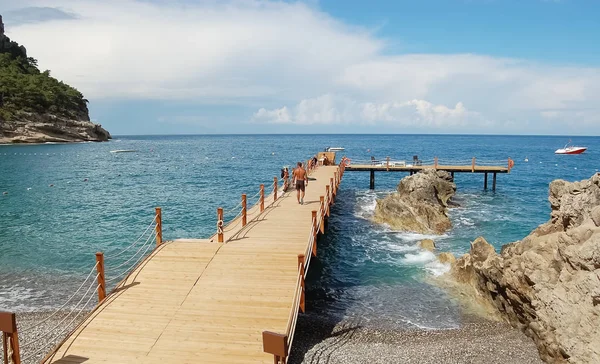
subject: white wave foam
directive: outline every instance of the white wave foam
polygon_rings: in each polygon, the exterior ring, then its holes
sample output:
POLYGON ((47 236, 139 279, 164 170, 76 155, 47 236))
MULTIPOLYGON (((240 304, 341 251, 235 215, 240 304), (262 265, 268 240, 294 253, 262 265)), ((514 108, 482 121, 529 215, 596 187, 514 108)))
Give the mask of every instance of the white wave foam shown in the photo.
POLYGON ((406 252, 415 251, 419 250, 419 247, 414 245, 401 245, 391 242, 386 244, 385 243, 385 247, 390 250, 396 252, 406 252))
POLYGON ((437 260, 427 263, 425 266, 426 269, 435 276, 439 276, 444 274, 451 270, 451 265, 446 263, 442 263, 440 262, 436 259, 437 260))
POLYGON ((356 204, 357 208, 354 214, 357 217, 367 219, 373 216, 377 203, 377 194, 370 191, 363 194, 357 194, 357 199, 356 204))
POLYGON ((436 260, 436 255, 429 251, 421 251, 415 254, 408 253, 405 256, 402 260, 403 263, 410 264, 418 264, 430 262, 434 260, 436 260))
POLYGON ((421 241, 422 240, 427 239, 436 240, 434 239, 445 238, 449 236, 445 234, 442 235, 424 234, 408 232, 400 232, 394 231, 390 229, 390 232, 394 232, 394 235, 404 241, 411 242, 421 241))

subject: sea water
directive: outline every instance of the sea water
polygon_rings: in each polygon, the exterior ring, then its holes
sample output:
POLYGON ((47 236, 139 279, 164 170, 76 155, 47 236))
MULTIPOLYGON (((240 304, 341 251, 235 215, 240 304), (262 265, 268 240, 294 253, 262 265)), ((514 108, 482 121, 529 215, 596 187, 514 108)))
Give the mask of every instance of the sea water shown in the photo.
POLYGON ((208 135, 203 136, 124 136, 105 143, 0 146, 0 310, 20 311, 56 308, 76 289, 95 264, 95 251, 116 252, 132 243, 153 219, 155 206, 162 206, 164 239, 205 238, 216 232, 216 207, 231 209, 237 205, 242 193, 254 196, 262 182, 268 186, 283 166, 292 166, 328 146, 340 146, 346 149, 337 156, 345 155, 354 161, 374 158, 411 161, 416 154, 421 160, 460 161, 496 161, 505 165, 509 156, 516 161, 511 174, 498 174, 497 191, 491 191, 492 175, 484 192, 482 174, 456 174, 458 208, 449 211, 454 228, 441 236, 429 236, 399 232, 371 221, 377 199, 391 192, 406 173, 376 173, 376 190, 369 190, 369 173, 349 172, 345 174, 326 234, 319 243, 319 257, 312 262, 307 282, 307 303, 310 310, 331 316, 359 320, 364 324, 398 327, 449 328, 459 325, 460 310, 444 291, 428 283, 428 278, 445 272, 448 267, 436 261, 435 254, 418 248, 418 242, 425 238, 435 239, 438 251, 449 251, 459 255, 468 251, 470 242, 482 235, 498 249, 504 244, 521 239, 549 217, 548 184, 558 178, 573 181, 588 178, 599 170, 600 137, 577 137, 577 143, 591 148, 583 155, 555 155, 554 150, 563 146, 569 137, 411 135, 208 135), (110 150, 136 150, 129 153, 111 153, 110 150))

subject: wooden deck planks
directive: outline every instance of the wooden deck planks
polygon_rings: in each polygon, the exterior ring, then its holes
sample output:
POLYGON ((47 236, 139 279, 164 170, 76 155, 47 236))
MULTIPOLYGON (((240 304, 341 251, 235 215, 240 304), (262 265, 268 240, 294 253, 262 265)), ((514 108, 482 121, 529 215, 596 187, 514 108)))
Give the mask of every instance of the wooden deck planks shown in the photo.
POLYGON ((273 363, 273 357, 262 350, 262 331, 285 332, 292 307, 298 271, 297 255, 306 253, 312 221, 311 211, 320 209, 320 196, 325 194, 326 188, 338 167, 319 167, 310 177, 303 206, 296 202, 295 191, 286 193, 270 206, 273 196, 266 196, 265 212, 259 215, 258 206, 248 209, 252 214, 246 227, 235 221, 226 228, 225 244, 215 243, 214 237, 206 240, 184 239, 165 244, 155 252, 122 285, 123 289, 108 297, 88 319, 59 348, 47 363, 273 363))

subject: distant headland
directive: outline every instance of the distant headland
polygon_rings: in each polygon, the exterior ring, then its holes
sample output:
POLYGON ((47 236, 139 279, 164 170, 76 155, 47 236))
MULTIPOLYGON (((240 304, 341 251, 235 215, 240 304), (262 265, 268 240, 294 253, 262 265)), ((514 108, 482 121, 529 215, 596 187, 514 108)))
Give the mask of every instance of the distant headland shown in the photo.
POLYGON ((106 141, 111 138, 110 133, 99 125, 91 122, 87 105, 88 102, 78 90, 50 76, 50 71, 40 71, 37 66, 37 60, 28 56, 25 47, 9 39, 4 32, 4 25, 0 14, 0 144, 11 143, 77 142, 88 141, 106 141))

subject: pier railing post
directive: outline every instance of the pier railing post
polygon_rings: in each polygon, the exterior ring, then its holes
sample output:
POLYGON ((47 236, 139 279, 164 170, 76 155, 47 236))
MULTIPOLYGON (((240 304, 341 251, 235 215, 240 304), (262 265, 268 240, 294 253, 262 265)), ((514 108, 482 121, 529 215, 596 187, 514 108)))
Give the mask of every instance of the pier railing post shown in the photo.
POLYGON ((386 170, 389 171, 390 163, 390 158, 388 155, 386 158, 386 170))
POLYGON ((260 187, 260 212, 263 212, 264 210, 264 184, 261 184, 260 187))
POLYGON ((313 226, 312 230, 313 238, 312 252, 313 256, 317 256, 317 239, 319 228, 318 230, 317 221, 317 211, 313 209, 312 214, 312 222, 313 226))
POLYGON ((223 218, 223 208, 219 207, 217 210, 217 230, 218 242, 222 243, 224 241, 223 230, 223 223, 224 225, 223 218))
POLYGON ((333 201, 334 197, 336 193, 334 182, 334 178, 330 178, 330 182, 332 198, 331 200, 333 201))
POLYGON ((319 217, 321 222, 320 225, 320 230, 321 234, 324 234, 324 221, 326 212, 325 212, 327 207, 325 205, 325 198, 324 196, 320 196, 320 206, 321 204, 320 213, 321 216, 319 217))
POLYGON ((160 206, 155 208, 156 220, 156 245, 157 247, 161 245, 162 243, 162 214, 160 206))
POLYGON ((241 213, 242 217, 242 226, 245 226, 247 223, 247 196, 246 194, 242 194, 242 209, 241 213))
POLYGON ((336 170, 334 173, 334 183, 336 184, 334 184, 336 192, 337 192, 338 187, 339 183, 339 174, 336 170))
POLYGON ((437 171, 438 165, 438 157, 435 157, 434 160, 434 167, 437 171))
POLYGON ((303 254, 299 254, 298 257, 298 264, 300 272, 301 290, 300 294, 301 294, 300 300, 299 307, 302 313, 306 312, 305 311, 305 255, 303 254))
POLYGON ((476 158, 474 156, 472 159, 472 167, 471 165, 472 172, 476 172, 475 171, 476 158))
POLYGON ((331 195, 330 187, 328 184, 326 187, 326 193, 328 202, 326 208, 326 213, 329 218, 330 215, 330 206, 332 202, 331 195))
POLYGON ((274 355, 274 364, 285 364, 286 359, 289 354, 289 350, 288 339, 287 335, 285 335, 267 331, 263 331, 262 335, 263 341, 263 351, 270 354, 274 355))
POLYGON ((4 348, 4 358, 3 363, 10 364, 8 363, 19 364, 21 363, 18 333, 15 313, 4 312, 0 312, 0 328, 3 350, 4 348))
POLYGON ((105 271, 104 262, 104 256, 102 252, 96 252, 96 267, 98 275, 98 290, 97 288, 98 296, 98 302, 101 303, 105 299, 106 295, 105 271))
POLYGON ((278 200, 277 199, 278 191, 278 179, 275 175, 274 180, 274 201, 278 200))

